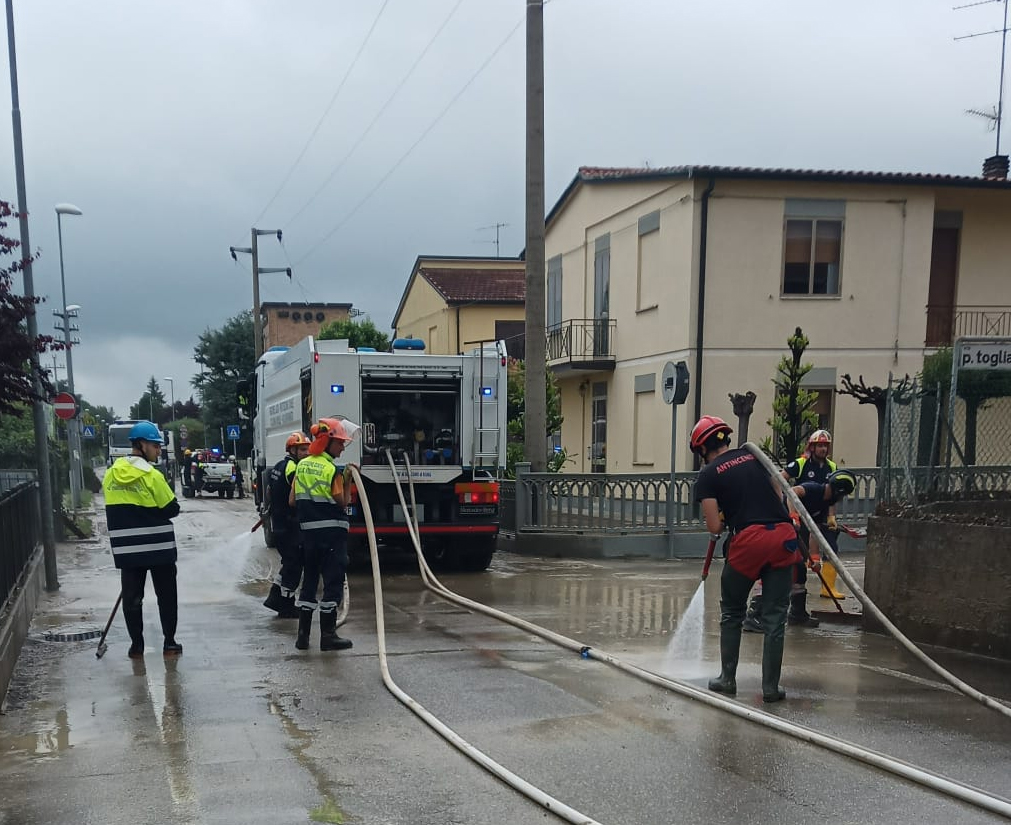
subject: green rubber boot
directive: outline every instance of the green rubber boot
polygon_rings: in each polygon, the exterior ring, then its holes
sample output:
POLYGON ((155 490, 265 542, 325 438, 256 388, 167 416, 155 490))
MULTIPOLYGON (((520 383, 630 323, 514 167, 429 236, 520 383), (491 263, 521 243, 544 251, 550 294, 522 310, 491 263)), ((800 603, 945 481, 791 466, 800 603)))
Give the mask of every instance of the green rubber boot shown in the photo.
POLYGON ((720 637, 721 665, 721 672, 719 676, 709 680, 708 687, 711 691, 733 696, 737 693, 736 678, 736 673, 739 657, 739 651, 742 631, 741 623, 733 623, 721 624, 720 637))

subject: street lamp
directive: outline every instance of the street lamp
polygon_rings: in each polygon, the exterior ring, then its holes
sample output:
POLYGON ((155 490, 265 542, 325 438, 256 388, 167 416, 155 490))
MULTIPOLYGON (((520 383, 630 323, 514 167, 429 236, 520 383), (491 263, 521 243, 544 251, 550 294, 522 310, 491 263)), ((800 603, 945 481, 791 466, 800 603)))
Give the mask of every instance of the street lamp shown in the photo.
MULTIPOLYGON (((62 295, 64 343, 66 350, 67 384, 70 394, 76 399, 73 374, 70 331, 70 321, 71 311, 76 312, 80 306, 67 306, 62 239, 62 225, 61 220, 63 215, 82 215, 82 211, 72 204, 62 203, 55 206, 57 217, 61 283, 62 295)), ((82 470, 81 465, 80 423, 76 415, 67 422, 68 440, 71 467, 70 472, 72 506, 76 511, 80 506, 80 501, 82 470)))
POLYGON ((172 413, 171 418, 173 422, 175 421, 174 398, 174 381, 172 377, 166 377, 162 380, 169 382, 170 386, 171 411, 172 413))

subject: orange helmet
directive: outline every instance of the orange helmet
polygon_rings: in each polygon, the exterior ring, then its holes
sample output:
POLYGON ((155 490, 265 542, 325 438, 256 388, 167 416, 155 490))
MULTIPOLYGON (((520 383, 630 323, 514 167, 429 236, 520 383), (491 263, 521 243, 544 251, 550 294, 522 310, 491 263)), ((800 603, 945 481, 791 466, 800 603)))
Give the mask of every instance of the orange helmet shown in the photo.
POLYGON ((322 418, 309 429, 313 439, 309 448, 310 455, 320 455, 325 452, 332 438, 337 438, 346 444, 352 442, 352 437, 348 433, 340 420, 332 418, 322 418))
POLYGON ((690 446, 693 453, 704 456, 706 452, 706 445, 712 437, 716 436, 718 440, 724 443, 729 443, 729 436, 734 430, 721 418, 709 415, 703 415, 692 429, 690 437, 690 446))
POLYGON ((830 432, 823 429, 818 429, 809 436, 807 446, 807 451, 812 454, 815 444, 828 444, 831 448, 832 440, 830 432))
POLYGON ((290 434, 285 443, 286 450, 288 451, 300 445, 306 445, 310 444, 310 440, 302 431, 297 431, 290 434))

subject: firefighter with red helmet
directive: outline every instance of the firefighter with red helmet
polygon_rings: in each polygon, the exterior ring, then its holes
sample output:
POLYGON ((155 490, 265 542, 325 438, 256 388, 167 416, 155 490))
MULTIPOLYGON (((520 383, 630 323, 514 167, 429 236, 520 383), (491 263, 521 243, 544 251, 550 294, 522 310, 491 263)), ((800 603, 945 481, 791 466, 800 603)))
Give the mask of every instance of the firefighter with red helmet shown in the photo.
POLYGON ((285 444, 286 455, 272 467, 268 474, 265 501, 265 514, 270 520, 270 525, 281 560, 279 571, 275 576, 264 606, 276 611, 279 618, 299 618, 300 612, 294 603, 302 573, 304 560, 296 508, 288 503, 297 463, 307 455, 310 442, 309 438, 300 430, 289 434, 285 444))
POLYGON ((692 428, 689 447, 705 462, 695 483, 694 498, 700 502, 708 530, 716 538, 726 525, 732 536, 721 576, 721 612, 720 633, 721 673, 707 683, 711 691, 731 695, 737 694, 736 673, 748 594, 756 580, 761 580, 764 588, 763 622, 765 633, 762 662, 762 699, 768 703, 781 701, 787 695, 779 684, 785 640, 786 617, 792 580, 792 566, 801 560, 799 542, 775 480, 768 475, 761 463, 747 449, 730 447, 731 427, 719 417, 704 415, 692 428))
POLYGON ((302 589, 295 605, 300 609, 296 649, 308 650, 313 614, 318 607, 320 614, 320 649, 324 651, 349 649, 353 642, 336 635, 337 613, 343 597, 343 589, 348 561, 347 540, 349 525, 347 516, 349 468, 339 471, 335 463, 359 428, 350 422, 331 418, 322 418, 309 429, 312 439, 308 449, 308 455, 297 464, 288 503, 296 509, 304 550, 304 568, 302 589), (323 582, 322 598, 317 601, 317 590, 320 577, 323 582))

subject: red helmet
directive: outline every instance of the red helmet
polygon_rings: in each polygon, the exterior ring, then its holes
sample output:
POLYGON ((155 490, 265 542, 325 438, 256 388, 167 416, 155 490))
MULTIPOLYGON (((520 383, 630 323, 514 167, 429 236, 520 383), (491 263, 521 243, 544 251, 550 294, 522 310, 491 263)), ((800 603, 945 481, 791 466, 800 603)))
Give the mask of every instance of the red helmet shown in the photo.
POLYGON ((348 433, 340 420, 332 418, 321 418, 317 423, 312 425, 310 432, 313 438, 308 451, 313 455, 320 455, 326 451, 331 438, 337 438, 346 444, 351 442, 352 438, 348 433))
POLYGON ((690 445, 692 452, 701 456, 705 455, 707 442, 715 435, 720 442, 729 443, 728 437, 734 430, 721 418, 709 415, 703 415, 692 429, 690 437, 690 445))
POLYGON ((829 431, 822 429, 817 429, 808 437, 807 450, 808 453, 813 453, 814 446, 817 444, 827 444, 831 448, 832 441, 832 437, 829 431))
POLYGON ((289 451, 293 448, 302 445, 307 445, 310 443, 310 439, 301 431, 297 431, 290 434, 285 443, 286 450, 289 451))

